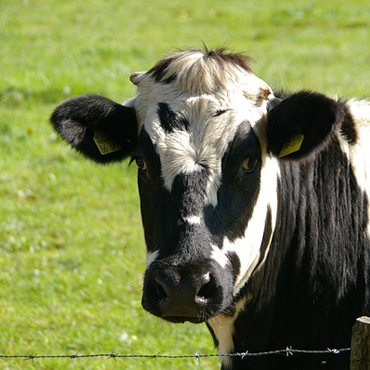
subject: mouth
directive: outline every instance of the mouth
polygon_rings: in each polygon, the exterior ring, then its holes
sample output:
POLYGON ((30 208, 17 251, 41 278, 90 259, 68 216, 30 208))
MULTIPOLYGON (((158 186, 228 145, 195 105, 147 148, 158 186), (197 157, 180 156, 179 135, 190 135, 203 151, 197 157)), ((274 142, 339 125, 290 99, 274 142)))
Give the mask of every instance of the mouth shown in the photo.
POLYGON ((143 302, 143 308, 150 313, 168 322, 177 324, 182 323, 189 322, 195 324, 199 324, 204 323, 216 316, 222 314, 228 316, 233 316, 235 312, 235 304, 226 305, 226 307, 217 307, 199 309, 184 309, 183 305, 172 306, 172 309, 163 310, 159 305, 148 305, 143 302))
POLYGON ((199 324, 204 322, 209 319, 207 318, 196 317, 190 316, 161 316, 162 319, 172 323, 182 323, 189 322, 195 324, 199 324))

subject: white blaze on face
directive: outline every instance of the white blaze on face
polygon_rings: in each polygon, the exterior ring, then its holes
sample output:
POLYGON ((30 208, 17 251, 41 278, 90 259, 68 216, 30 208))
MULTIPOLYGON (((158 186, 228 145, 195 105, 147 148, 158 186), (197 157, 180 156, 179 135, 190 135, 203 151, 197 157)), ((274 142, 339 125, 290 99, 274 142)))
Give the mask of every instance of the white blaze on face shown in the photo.
POLYGON ((367 194, 368 202, 368 208, 367 212, 368 218, 368 223, 366 231, 367 236, 370 238, 370 143, 370 101, 365 101, 353 100, 349 102, 350 111, 359 129, 358 141, 354 144, 350 144, 343 138, 341 141, 341 149, 347 156, 353 170, 358 185, 363 192, 367 194))

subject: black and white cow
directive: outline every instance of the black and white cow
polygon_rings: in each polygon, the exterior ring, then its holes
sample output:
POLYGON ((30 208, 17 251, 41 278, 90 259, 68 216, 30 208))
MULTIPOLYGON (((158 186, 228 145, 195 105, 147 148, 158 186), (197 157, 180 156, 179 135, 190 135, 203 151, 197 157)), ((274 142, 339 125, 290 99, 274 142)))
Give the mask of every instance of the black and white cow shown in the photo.
MULTIPOLYGON (((162 60, 146 73, 132 73, 131 80, 137 87, 137 95, 121 105, 101 96, 89 95, 68 100, 54 111, 51 121, 56 131, 78 151, 97 162, 104 163, 130 158, 137 163, 142 219, 147 249, 147 267, 144 283, 142 304, 148 312, 172 322, 206 322, 220 353, 275 350, 290 346, 301 349, 348 348, 354 318, 370 313, 370 102, 332 98, 313 92, 303 91, 277 98, 267 84, 252 73, 246 57, 221 50, 210 51, 193 50, 178 52, 162 60)), ((340 355, 243 357, 222 357, 222 369, 349 369, 349 354, 340 355)))

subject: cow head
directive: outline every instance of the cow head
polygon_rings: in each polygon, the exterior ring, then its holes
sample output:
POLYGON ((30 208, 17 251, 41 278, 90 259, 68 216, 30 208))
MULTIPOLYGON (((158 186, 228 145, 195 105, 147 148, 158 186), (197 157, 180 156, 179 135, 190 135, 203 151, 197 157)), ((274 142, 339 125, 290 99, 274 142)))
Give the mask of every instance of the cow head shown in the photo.
POLYGON ((228 54, 221 50, 206 52, 193 50, 176 53, 162 60, 146 73, 133 73, 131 80, 137 87, 137 96, 122 105, 96 95, 78 97, 65 102, 54 111, 51 121, 56 131, 76 149, 97 162, 106 163, 130 157, 137 165, 142 218, 147 249, 147 268, 145 276, 142 302, 145 310, 172 322, 202 322, 220 314, 233 315, 241 288, 266 258, 273 235, 277 210, 277 181, 279 174, 278 161, 309 158, 314 149, 325 144, 340 115, 335 102, 319 94, 301 92, 281 101, 275 97, 270 87, 254 75, 248 66, 247 59, 235 54, 228 54), (290 148, 291 142, 298 134, 298 143, 292 154, 290 148), (288 152, 281 149, 288 146, 288 152))

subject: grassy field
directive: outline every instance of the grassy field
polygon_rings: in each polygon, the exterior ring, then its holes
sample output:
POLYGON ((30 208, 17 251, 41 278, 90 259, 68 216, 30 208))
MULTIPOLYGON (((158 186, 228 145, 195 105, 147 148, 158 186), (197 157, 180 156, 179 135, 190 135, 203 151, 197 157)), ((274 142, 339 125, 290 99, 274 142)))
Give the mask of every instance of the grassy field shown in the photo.
MULTIPOLYGON (((368 0, 287 1, 203 0, 141 2, 136 0, 83 0, 0 0, 0 334, 0 354, 63 354, 86 353, 186 354, 215 352, 211 339, 204 325, 169 325, 144 312, 140 304, 145 257, 134 168, 125 163, 100 167, 78 156, 57 138, 48 124, 48 117, 55 106, 70 96, 92 92, 102 94, 118 101, 131 97, 135 91, 128 78, 131 72, 149 69, 160 57, 178 48, 199 46, 204 42, 210 47, 227 45, 254 58, 253 69, 272 86, 291 90, 308 89, 345 96, 370 96, 370 8, 368 0)), ((218 369, 218 359, 188 360, 95 359, 73 360, 67 359, 26 361, 0 359, 0 369, 218 369)))

